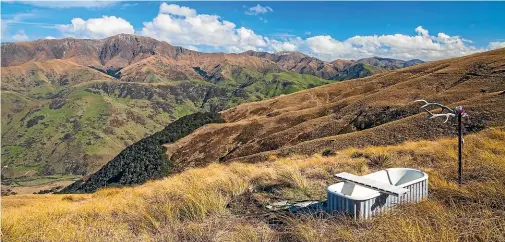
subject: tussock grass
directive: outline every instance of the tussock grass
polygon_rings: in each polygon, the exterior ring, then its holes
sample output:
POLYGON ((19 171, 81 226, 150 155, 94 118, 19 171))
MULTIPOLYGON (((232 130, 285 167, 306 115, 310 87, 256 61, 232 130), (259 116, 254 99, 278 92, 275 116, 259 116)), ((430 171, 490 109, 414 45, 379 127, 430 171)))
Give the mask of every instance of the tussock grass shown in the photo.
POLYGON ((325 157, 318 155, 303 157, 279 158, 273 157, 270 161, 257 164, 232 163, 228 164, 212 164, 204 168, 192 169, 170 177, 135 187, 102 189, 93 194, 51 195, 25 195, 2 198, 2 240, 10 241, 336 241, 505 241, 505 132, 501 129, 490 129, 479 133, 465 137, 464 156, 464 186, 457 186, 457 156, 455 150, 458 142, 454 138, 431 141, 410 142, 395 146, 371 147, 341 151, 332 156, 325 157), (242 204, 241 209, 232 211, 229 205, 235 205, 241 196, 250 195, 257 203, 265 205, 278 200, 324 199, 326 185, 334 183, 333 174, 343 171, 364 174, 389 166, 420 168, 430 175, 430 195, 429 200, 416 204, 405 205, 390 213, 365 221, 355 221, 344 215, 326 216, 281 216, 282 225, 273 226, 255 210, 251 211, 250 204, 242 204))

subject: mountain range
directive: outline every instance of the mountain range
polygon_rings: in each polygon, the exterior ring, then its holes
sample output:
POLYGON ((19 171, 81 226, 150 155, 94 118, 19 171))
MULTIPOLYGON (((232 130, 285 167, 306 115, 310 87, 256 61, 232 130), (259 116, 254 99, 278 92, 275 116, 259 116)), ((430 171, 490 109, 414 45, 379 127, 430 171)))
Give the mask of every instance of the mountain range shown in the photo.
POLYGON ((424 63, 423 61, 416 59, 406 61, 394 59, 375 57, 366 58, 357 60, 335 60, 331 62, 326 62, 299 52, 282 52, 274 53, 250 51, 245 51, 242 55, 254 56, 270 60, 276 63, 283 69, 293 71, 297 73, 314 75, 329 80, 345 80, 369 76, 370 75, 388 70, 394 70, 419 64, 424 63))
POLYGON ((339 81, 367 76, 421 63, 417 60, 407 61, 379 58, 371 58, 354 61, 342 60, 327 62, 296 52, 267 53, 248 51, 240 54, 206 53, 189 50, 147 37, 122 34, 103 39, 44 39, 27 42, 1 43, 2 111, 2 153, 3 163, 2 174, 3 178, 32 177, 56 174, 89 174, 96 171, 126 147, 161 129, 173 121, 192 113, 203 111, 220 111, 243 103, 262 100, 339 81))

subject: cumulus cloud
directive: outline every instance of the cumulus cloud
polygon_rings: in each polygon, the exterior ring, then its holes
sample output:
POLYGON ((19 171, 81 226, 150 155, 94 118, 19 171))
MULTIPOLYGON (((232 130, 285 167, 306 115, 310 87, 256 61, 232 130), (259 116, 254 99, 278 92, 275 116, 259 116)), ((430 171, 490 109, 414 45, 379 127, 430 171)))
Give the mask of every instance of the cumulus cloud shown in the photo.
POLYGON ((87 20, 84 20, 80 18, 76 18, 72 19, 70 24, 57 25, 56 28, 61 31, 64 35, 73 37, 82 38, 102 38, 114 35, 123 33, 130 34, 134 34, 134 29, 132 25, 127 21, 121 18, 113 16, 103 16, 100 18, 91 18, 87 20))
POLYGON ((488 47, 488 48, 492 50, 492 49, 505 48, 505 42, 491 42, 488 47))
POLYGON ((51 36, 47 36, 43 39, 57 39, 55 37, 51 36))
POLYGON ((245 13, 247 15, 256 15, 265 14, 269 12, 273 12, 273 9, 271 7, 267 6, 262 6, 258 4, 257 5, 249 8, 245 13))
POLYGON ((322 36, 317 36, 311 37, 306 39, 306 43, 310 51, 317 54, 321 54, 344 53, 352 51, 347 47, 351 47, 350 46, 342 42, 336 40, 331 37, 332 36, 326 35, 320 35, 322 36))
POLYGON ((413 30, 418 34, 416 35, 395 34, 389 35, 355 36, 342 41, 336 40, 329 36, 315 36, 306 39, 306 46, 311 53, 323 59, 329 60, 339 58, 352 59, 376 56, 388 57, 402 59, 411 59, 416 58, 426 60, 434 60, 465 55, 484 50, 472 46, 470 41, 458 36, 451 36, 444 33, 439 33, 434 36, 429 34, 429 31, 421 26, 419 26, 413 30))
POLYGON ((175 45, 209 46, 220 51, 235 52, 239 52, 247 50, 260 50, 267 47, 269 42, 268 38, 256 34, 253 30, 243 27, 238 28, 234 23, 221 19, 221 17, 216 15, 199 14, 193 9, 172 4, 161 3, 159 14, 151 21, 145 22, 141 32, 144 35, 163 40, 175 45))
POLYGON ((297 37, 293 38, 284 38, 284 40, 281 40, 269 39, 269 47, 265 50, 270 51, 276 52, 285 51, 297 51, 299 47, 299 46, 303 45, 303 41, 301 37, 297 37))
POLYGON ((188 7, 176 5, 177 4, 172 4, 162 3, 160 7, 160 13, 172 14, 172 15, 188 17, 195 16, 197 11, 188 7))
POLYGON ((13 41, 27 41, 29 39, 24 30, 19 30, 18 32, 11 37, 13 41))
POLYGON ((281 42, 278 44, 273 43, 271 48, 277 52, 282 51, 294 51, 298 48, 297 47, 295 44, 287 42, 281 42))

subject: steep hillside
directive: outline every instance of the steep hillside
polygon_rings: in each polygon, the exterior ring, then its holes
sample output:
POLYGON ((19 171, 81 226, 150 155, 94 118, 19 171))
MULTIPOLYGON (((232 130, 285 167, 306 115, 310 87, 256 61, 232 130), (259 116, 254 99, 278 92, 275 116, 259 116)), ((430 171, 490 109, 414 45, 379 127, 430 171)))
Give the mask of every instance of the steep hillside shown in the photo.
POLYGON ((419 64, 424 63, 422 60, 412 60, 406 61, 394 59, 375 57, 368 58, 357 60, 335 60, 331 62, 326 62, 310 56, 297 52, 282 52, 274 53, 250 51, 247 51, 240 54, 250 56, 254 56, 273 61, 274 62, 284 69, 296 72, 296 73, 313 75, 330 80, 345 80, 364 77, 389 70, 394 70, 419 64))
POLYGON ((223 105, 219 100, 227 95, 226 90, 204 83, 183 81, 175 83, 161 83, 147 84, 100 80, 88 82, 45 94, 46 98, 37 99, 28 97, 12 91, 2 91, 2 151, 3 163, 2 174, 4 178, 58 174, 77 174, 84 175, 95 171, 127 146, 163 128, 173 120, 201 110, 209 110, 223 105), (213 107, 211 103, 204 100, 218 99, 213 107))
POLYGON ((83 83, 95 80, 115 80, 111 76, 96 70, 80 65, 68 60, 55 59, 43 62, 30 62, 20 65, 1 69, 2 73, 2 90, 11 91, 30 98, 39 99, 48 98, 58 92, 72 86, 83 83))
POLYGON ((358 146, 395 144, 410 140, 431 139, 445 135, 454 135, 456 131, 454 122, 443 123, 439 120, 426 120, 426 114, 420 112, 418 104, 412 102, 417 99, 423 99, 445 103, 450 106, 463 105, 470 115, 464 122, 466 132, 473 132, 489 127, 505 125, 505 75, 505 48, 458 58, 428 63, 396 71, 378 74, 370 77, 336 83, 260 102, 244 104, 224 111, 220 114, 228 123, 203 127, 186 137, 172 144, 167 144, 167 154, 173 162, 175 170, 183 170, 189 167, 200 166, 216 161, 230 161, 234 160, 253 161, 264 160, 273 155, 311 154, 331 150, 358 146))
POLYGON ((65 188, 62 192, 93 192, 100 188, 108 186, 141 184, 150 179, 160 178, 169 174, 171 170, 171 162, 166 158, 164 149, 161 144, 173 142, 187 135, 202 126, 211 123, 219 123, 224 122, 217 113, 195 113, 181 118, 170 124, 162 130, 139 141, 129 146, 120 153, 97 172, 89 177, 79 181, 65 188))

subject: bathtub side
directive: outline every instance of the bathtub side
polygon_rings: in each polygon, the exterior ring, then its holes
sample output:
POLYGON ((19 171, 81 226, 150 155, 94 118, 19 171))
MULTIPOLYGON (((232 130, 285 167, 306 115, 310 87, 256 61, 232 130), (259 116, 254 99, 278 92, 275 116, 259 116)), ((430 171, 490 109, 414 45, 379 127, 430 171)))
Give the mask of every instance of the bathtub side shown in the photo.
POLYGON ((327 194, 327 212, 332 213, 339 212, 343 212, 348 214, 355 218, 356 219, 358 215, 359 217, 361 206, 362 201, 356 200, 351 199, 344 196, 340 196, 339 194, 328 191, 327 194))
POLYGON ((428 180, 426 176, 416 182, 404 187, 409 190, 409 192, 400 197, 385 194, 366 200, 360 202, 360 205, 358 217, 364 219, 377 215, 384 212, 392 210, 396 205, 401 204, 415 202, 419 202, 425 199, 428 195, 428 180))
POLYGON ((365 219, 393 209, 398 204, 414 202, 420 202, 428 196, 428 182, 427 175, 413 183, 404 187, 404 188, 409 189, 409 192, 400 197, 384 194, 365 200, 354 200, 330 191, 327 192, 328 198, 328 212, 344 212, 350 215, 356 219, 365 219))
POLYGON ((400 202, 419 202, 425 199, 428 195, 428 178, 426 175, 424 178, 414 183, 404 187, 405 188, 409 189, 409 192, 405 194, 402 197, 402 201, 400 202))

